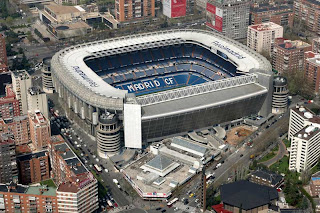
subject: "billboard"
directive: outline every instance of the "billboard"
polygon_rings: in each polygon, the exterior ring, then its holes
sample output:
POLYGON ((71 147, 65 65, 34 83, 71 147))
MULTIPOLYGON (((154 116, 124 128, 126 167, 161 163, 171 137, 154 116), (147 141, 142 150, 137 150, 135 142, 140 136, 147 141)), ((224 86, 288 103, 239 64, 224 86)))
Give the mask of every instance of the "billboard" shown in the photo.
POLYGON ((206 25, 213 29, 218 30, 216 31, 222 32, 223 24, 223 10, 209 3, 207 3, 206 10, 206 18, 207 20, 206 25))
POLYGON ((163 0, 163 14, 168 17, 171 18, 173 18, 182 17, 186 15, 186 0, 163 0))

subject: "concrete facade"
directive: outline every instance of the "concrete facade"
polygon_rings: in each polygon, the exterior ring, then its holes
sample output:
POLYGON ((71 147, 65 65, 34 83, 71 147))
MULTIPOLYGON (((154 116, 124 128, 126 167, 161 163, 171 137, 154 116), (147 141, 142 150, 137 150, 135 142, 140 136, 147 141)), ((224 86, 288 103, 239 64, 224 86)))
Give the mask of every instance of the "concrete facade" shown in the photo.
POLYGON ((32 142, 34 146, 37 150, 40 150, 47 147, 50 139, 51 132, 50 123, 47 118, 43 116, 43 114, 39 111, 33 111, 35 112, 30 112, 28 113, 30 129, 30 137, 32 142))

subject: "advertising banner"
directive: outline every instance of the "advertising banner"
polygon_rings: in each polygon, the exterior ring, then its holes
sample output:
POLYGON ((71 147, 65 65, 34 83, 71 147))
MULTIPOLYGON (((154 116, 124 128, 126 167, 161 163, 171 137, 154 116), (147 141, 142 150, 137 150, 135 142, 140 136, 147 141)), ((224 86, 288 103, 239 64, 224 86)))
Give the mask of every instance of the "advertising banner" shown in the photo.
POLYGON ((182 17, 186 15, 186 0, 172 0, 171 11, 171 17, 173 18, 182 17))
POLYGON ((220 32, 222 32, 223 24, 223 10, 209 3, 207 3, 206 12, 207 10, 207 17, 206 15, 207 20, 206 24, 211 28, 216 30, 220 32))

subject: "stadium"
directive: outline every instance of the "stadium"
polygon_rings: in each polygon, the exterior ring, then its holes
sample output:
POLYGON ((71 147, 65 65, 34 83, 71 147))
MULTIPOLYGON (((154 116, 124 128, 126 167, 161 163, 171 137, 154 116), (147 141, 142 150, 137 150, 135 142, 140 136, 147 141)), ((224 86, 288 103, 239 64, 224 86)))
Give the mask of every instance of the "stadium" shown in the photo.
POLYGON ((271 111, 273 84, 273 77, 270 63, 261 55, 241 44, 216 33, 207 31, 186 29, 154 32, 104 40, 72 46, 56 53, 52 59, 51 66, 54 86, 69 117, 79 124, 86 132, 94 136, 96 127, 99 121, 99 115, 106 112, 116 113, 123 124, 125 146, 132 148, 141 148, 144 144, 171 136, 181 135, 193 130, 199 130, 244 117, 257 114, 267 116, 271 111))

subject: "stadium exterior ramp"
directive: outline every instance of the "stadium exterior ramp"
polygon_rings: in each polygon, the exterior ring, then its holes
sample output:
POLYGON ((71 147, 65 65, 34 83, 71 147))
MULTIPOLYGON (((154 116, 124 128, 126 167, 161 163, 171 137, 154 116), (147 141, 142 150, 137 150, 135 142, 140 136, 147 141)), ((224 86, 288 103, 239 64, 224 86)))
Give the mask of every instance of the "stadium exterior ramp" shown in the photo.
POLYGON ((124 120, 124 127, 125 138, 130 136, 134 142, 126 145, 134 147, 141 147, 136 144, 142 142, 136 138, 142 136, 143 141, 153 141, 170 136, 184 134, 188 131, 202 129, 217 124, 237 119, 254 114, 268 115, 271 111, 273 76, 270 63, 264 57, 240 43, 213 32, 187 29, 188 30, 173 30, 133 35, 83 44, 70 47, 60 51, 53 56, 51 63, 54 86, 69 117, 79 124, 89 134, 94 135, 99 115, 107 110, 113 113, 119 114, 120 120, 124 120), (238 74, 243 74, 233 77, 204 83, 136 97, 126 91, 115 88, 107 83, 86 65, 85 60, 124 53, 144 49, 181 44, 190 43, 198 45, 209 50, 220 57, 236 66, 238 74), (126 124, 126 113, 125 108, 129 108, 132 114, 132 108, 123 105, 135 105, 134 109, 140 112, 133 113, 132 116, 136 115, 141 126, 126 124))

